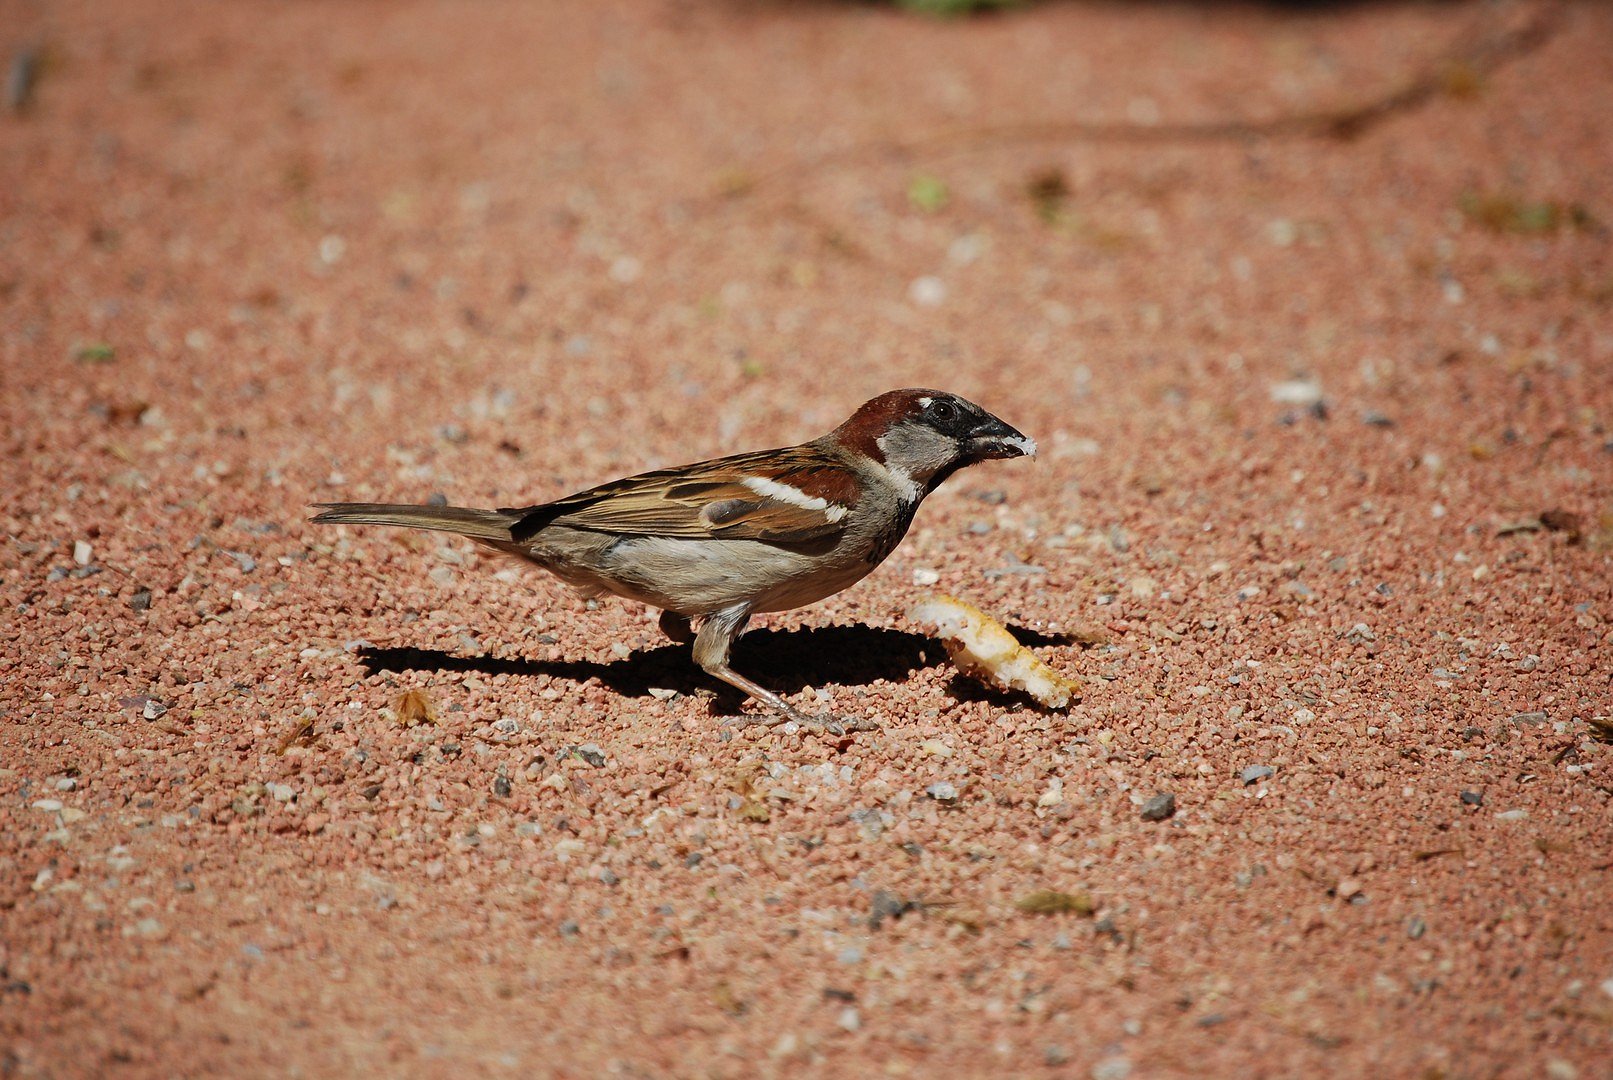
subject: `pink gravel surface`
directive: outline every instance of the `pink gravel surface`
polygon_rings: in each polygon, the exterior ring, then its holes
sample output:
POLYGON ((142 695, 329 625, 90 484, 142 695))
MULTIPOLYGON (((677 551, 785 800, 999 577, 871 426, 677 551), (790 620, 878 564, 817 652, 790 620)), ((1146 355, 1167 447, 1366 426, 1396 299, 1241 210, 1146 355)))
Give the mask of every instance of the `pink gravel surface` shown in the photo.
POLYGON ((31 101, 0 119, 0 415, 5 495, 0 507, 0 1075, 1132 1075, 1608 1076, 1613 1068, 1613 749, 1596 737, 1610 710, 1613 517, 1613 8, 1381 3, 1301 12, 1236 5, 1050 3, 975 22, 934 22, 856 3, 3 2, 0 44, 38 59, 31 101), (878 720, 884 729, 841 738, 722 726, 747 705, 715 686, 631 604, 585 605, 556 582, 437 536, 306 525, 306 504, 343 497, 495 505, 544 500, 629 471, 816 436, 879 390, 934 384, 971 396, 1042 442, 1041 460, 977 466, 931 497, 906 543, 869 581, 814 608, 767 618, 738 648, 738 665, 801 703, 878 720), (1019 628, 1085 698, 1063 715, 963 683, 903 612, 930 590, 958 594, 1019 628), (1437 89, 1343 137, 1153 138, 1010 128, 1073 121, 1138 128, 1315 113, 1384 95, 1435 65, 1437 89), (1543 17, 1550 25, 1501 64, 1438 64, 1455 42, 1543 17), (437 722, 399 723, 403 691, 422 691, 437 722), (1069 912, 1022 910, 1039 889, 1070 893, 1069 912), (1145 821, 1143 803, 1171 793, 1175 816, 1145 821))

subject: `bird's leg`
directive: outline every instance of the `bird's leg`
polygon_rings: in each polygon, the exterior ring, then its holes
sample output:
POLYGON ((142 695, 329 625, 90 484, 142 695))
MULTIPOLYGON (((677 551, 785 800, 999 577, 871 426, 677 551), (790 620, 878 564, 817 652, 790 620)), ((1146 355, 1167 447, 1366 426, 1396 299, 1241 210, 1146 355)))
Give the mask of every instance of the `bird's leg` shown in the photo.
POLYGON ((664 609, 659 616, 659 626, 664 635, 675 643, 684 644, 691 642, 695 639, 695 634, 688 617, 664 609))
POLYGON ((694 641, 693 654, 696 663, 709 674, 735 687, 773 710, 777 715, 769 717, 747 718, 741 723, 757 723, 771 727, 792 721, 805 726, 828 730, 837 734, 849 730, 869 730, 867 723, 859 720, 844 720, 831 716, 813 717, 799 711, 781 697, 735 671, 728 663, 732 646, 743 631, 752 611, 748 604, 738 604, 721 610, 705 618, 694 641))
POLYGON ((751 613, 748 604, 737 604, 721 610, 706 617, 694 639, 693 656, 696 663, 710 675, 731 685, 766 705, 790 721, 809 722, 809 718, 795 709, 779 696, 733 670, 728 664, 733 643, 743 632, 751 613))

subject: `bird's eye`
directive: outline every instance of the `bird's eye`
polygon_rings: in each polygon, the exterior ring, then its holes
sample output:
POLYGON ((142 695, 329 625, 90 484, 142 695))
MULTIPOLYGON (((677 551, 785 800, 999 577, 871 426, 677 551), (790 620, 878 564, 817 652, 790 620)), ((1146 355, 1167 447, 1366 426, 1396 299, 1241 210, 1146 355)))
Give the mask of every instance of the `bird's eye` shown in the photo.
POLYGON ((932 401, 928 411, 932 420, 942 423, 947 423, 956 419, 958 414, 957 407, 951 402, 943 399, 932 401))

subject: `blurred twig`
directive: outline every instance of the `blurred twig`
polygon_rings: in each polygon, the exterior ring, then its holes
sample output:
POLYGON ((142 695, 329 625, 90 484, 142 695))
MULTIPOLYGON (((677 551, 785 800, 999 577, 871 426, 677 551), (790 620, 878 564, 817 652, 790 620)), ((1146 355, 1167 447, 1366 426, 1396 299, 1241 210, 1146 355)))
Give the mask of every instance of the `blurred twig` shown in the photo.
POLYGON ((908 140, 879 140, 833 150, 759 174, 742 184, 729 183, 719 197, 736 198, 789 180, 797 183, 819 172, 875 157, 913 158, 978 152, 1016 144, 1056 142, 1187 143, 1357 137, 1394 116, 1413 110, 1460 86, 1478 84, 1507 63, 1540 48, 1560 29, 1565 0, 1540 0, 1523 20, 1499 26, 1491 8, 1448 50, 1392 91, 1356 103, 1260 119, 1238 118, 1170 123, 1150 123, 1061 120, 969 127, 919 136, 908 140))

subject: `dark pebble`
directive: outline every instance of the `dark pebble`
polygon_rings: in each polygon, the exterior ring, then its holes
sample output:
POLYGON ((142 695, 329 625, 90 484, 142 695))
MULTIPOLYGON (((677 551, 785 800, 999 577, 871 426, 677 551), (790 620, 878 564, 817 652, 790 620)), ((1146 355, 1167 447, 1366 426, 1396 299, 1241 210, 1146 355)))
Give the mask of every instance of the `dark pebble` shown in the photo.
POLYGON ((1476 791, 1465 790, 1460 793, 1460 801, 1465 805, 1478 807, 1483 805, 1483 793, 1476 791))
POLYGON ((594 768, 603 768, 606 763, 606 758, 602 750, 596 745, 592 743, 570 748, 562 752, 561 757, 570 756, 582 761, 594 768))
POLYGON ((152 603, 152 594, 150 590, 141 588, 128 601, 129 608, 136 612, 143 612, 148 610, 152 603))
POLYGON ((496 798, 508 798, 511 794, 511 783, 508 777, 503 775, 498 775, 493 782, 493 792, 496 798))
POLYGON ((880 889, 874 893, 869 920, 870 927, 877 930, 886 918, 897 919, 914 908, 915 904, 888 890, 880 889))
POLYGON ((1176 811, 1176 802, 1173 793, 1158 793, 1143 804, 1140 813, 1141 818, 1146 821, 1161 821, 1171 818, 1176 811))

